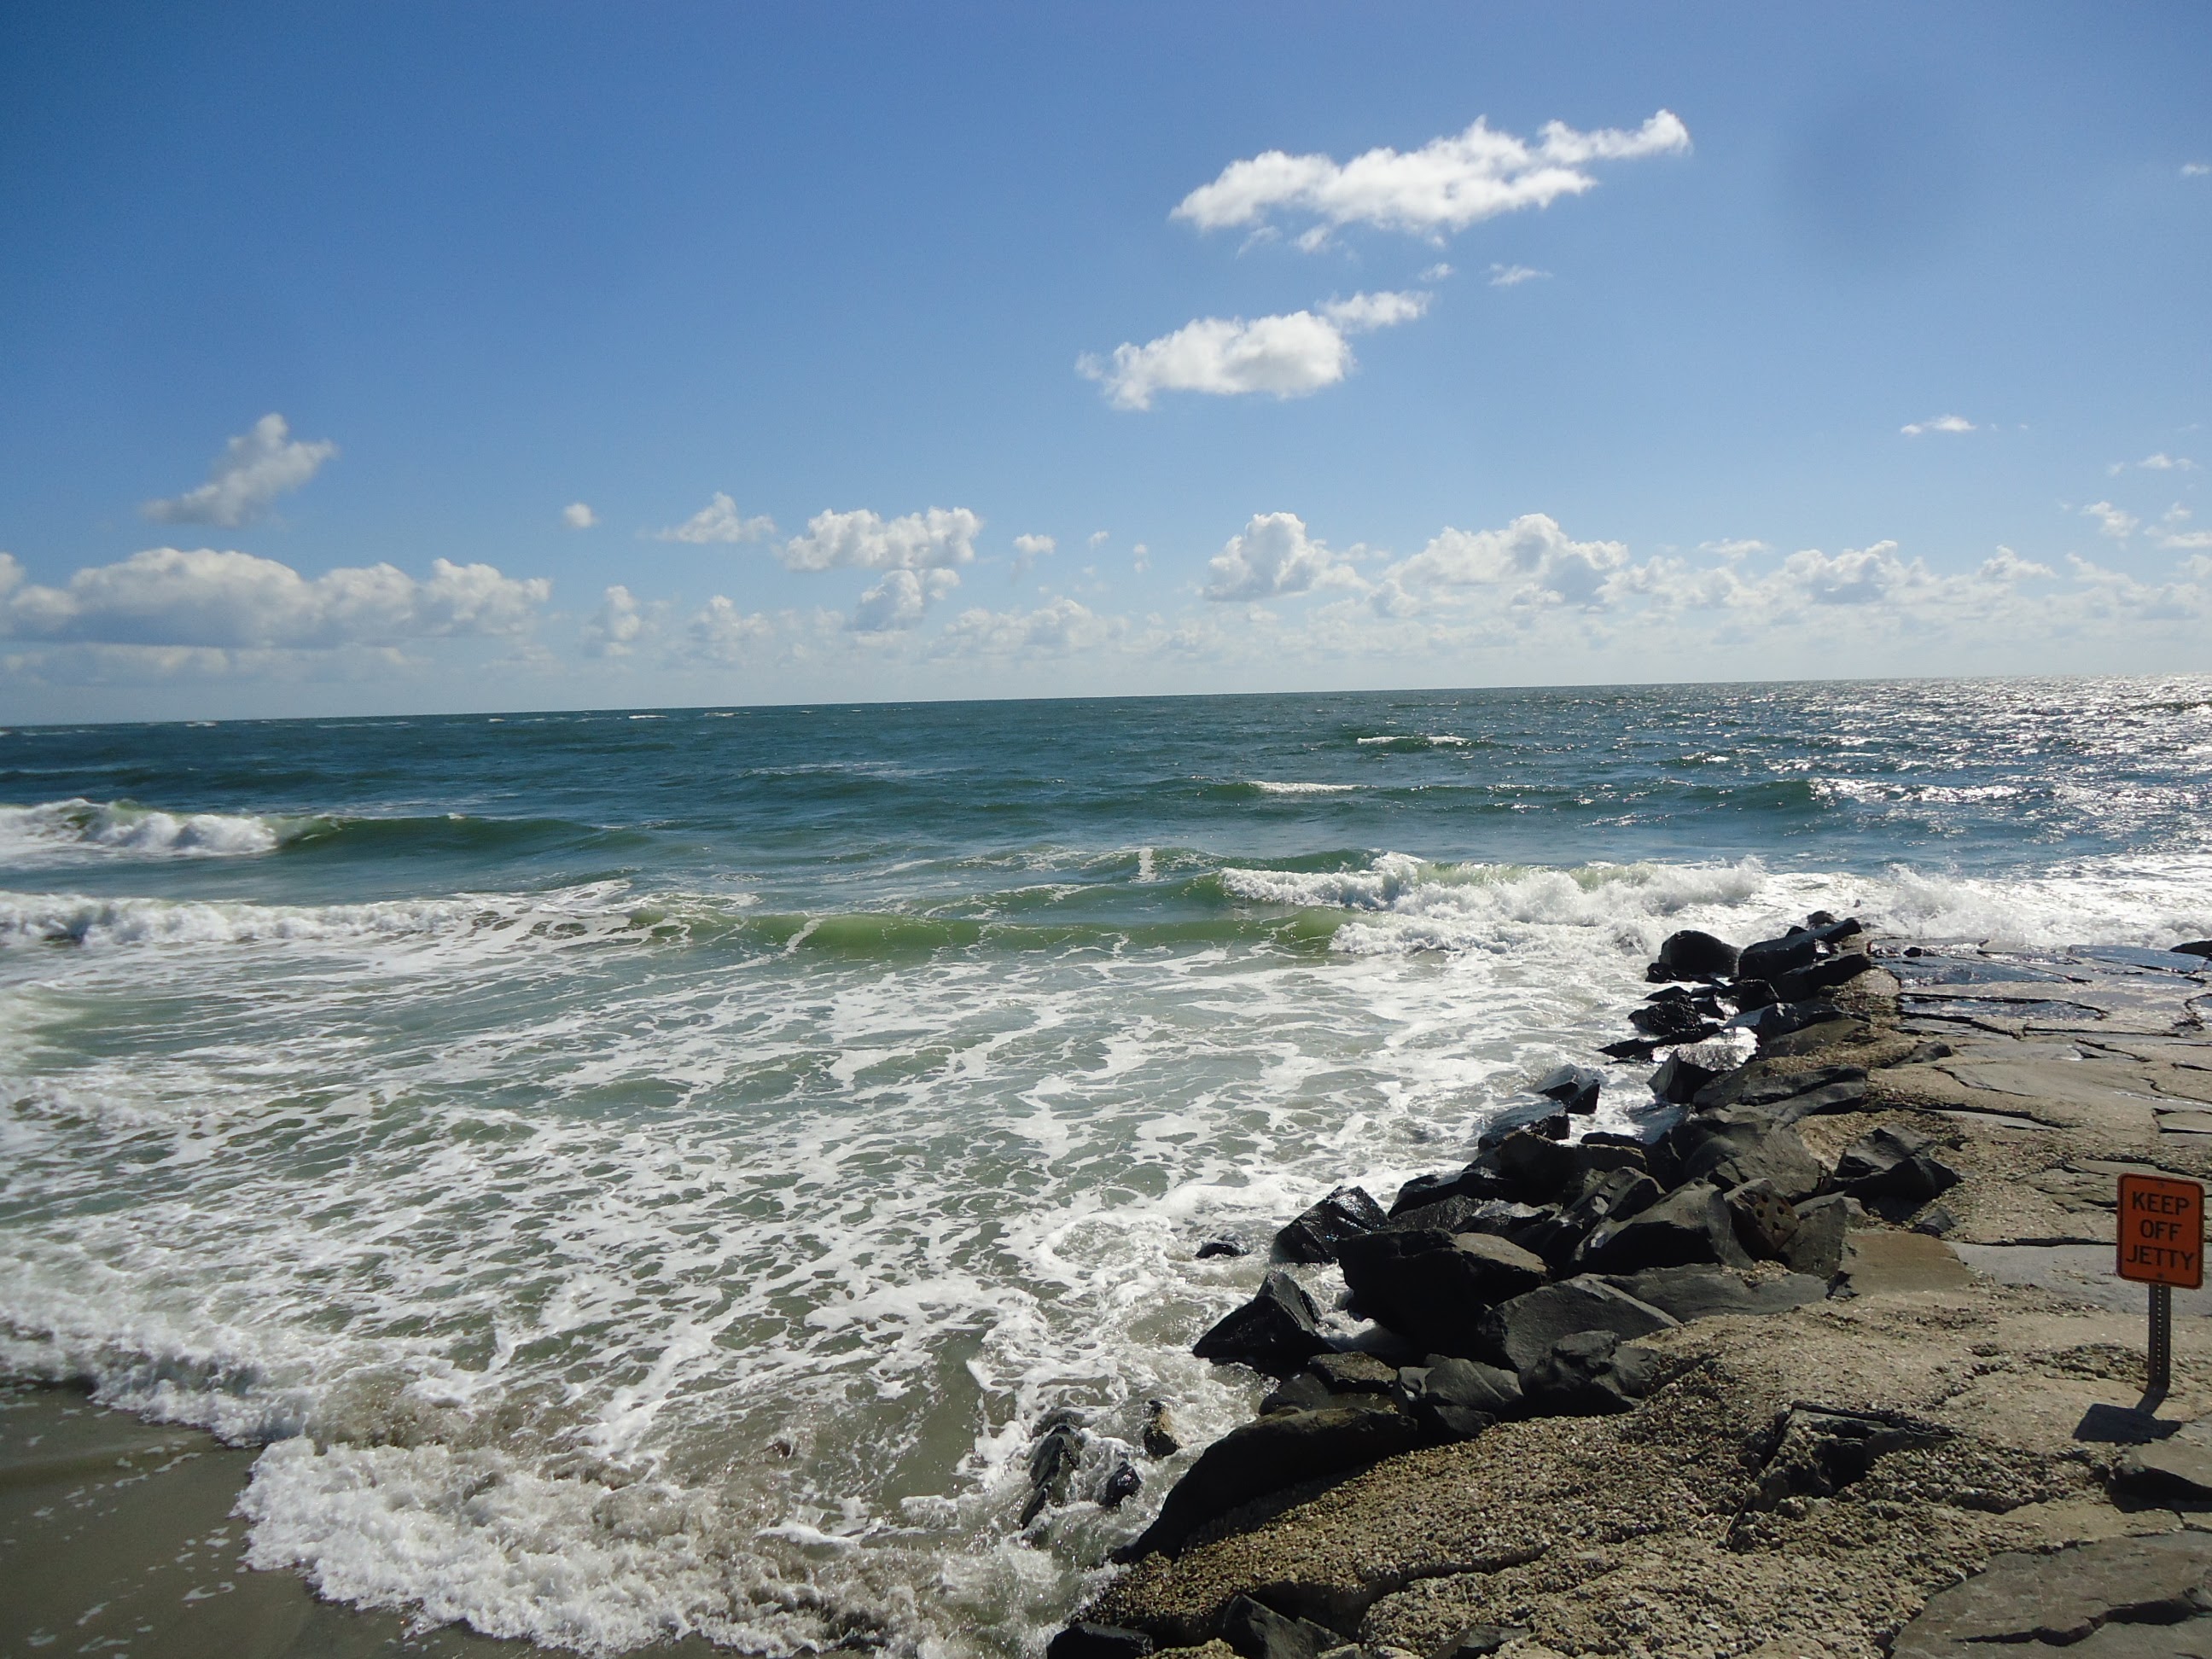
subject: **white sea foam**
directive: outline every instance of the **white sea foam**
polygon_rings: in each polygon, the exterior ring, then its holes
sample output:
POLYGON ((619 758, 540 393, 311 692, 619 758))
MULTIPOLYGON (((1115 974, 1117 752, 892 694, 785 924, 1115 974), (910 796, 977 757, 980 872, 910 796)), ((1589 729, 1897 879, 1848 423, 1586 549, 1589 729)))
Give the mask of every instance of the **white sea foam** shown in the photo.
POLYGON ((77 798, 25 806, 0 806, 0 864, 20 867, 104 859, 141 860, 228 858, 263 855, 289 842, 328 828, 327 821, 315 818, 209 813, 178 814, 124 802, 101 804, 77 798))
POLYGON ((1352 793, 1361 787, 1354 784, 1302 781, 1276 781, 1261 780, 1254 781, 1254 787, 1265 793, 1287 795, 1327 794, 1352 793))

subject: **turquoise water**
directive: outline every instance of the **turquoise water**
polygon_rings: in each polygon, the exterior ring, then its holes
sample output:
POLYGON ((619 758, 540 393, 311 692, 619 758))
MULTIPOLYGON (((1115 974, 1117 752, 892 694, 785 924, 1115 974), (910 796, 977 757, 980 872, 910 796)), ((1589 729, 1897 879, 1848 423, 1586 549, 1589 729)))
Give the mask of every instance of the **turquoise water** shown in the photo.
MULTIPOLYGON (((1686 925, 1746 939, 1823 907, 1924 937, 2166 944, 2212 933, 2212 678, 1359 695, 47 728, 0 733, 0 1363, 21 1374, 87 1377, 116 1401, 267 1444, 246 1498, 258 1563, 304 1571, 326 1595, 601 1652, 684 1630, 769 1653, 857 1634, 943 1655, 1020 1652, 1074 1604, 1109 1546, 1140 1528, 1177 1463, 1117 1514, 1080 1502, 1018 1528, 1031 1430, 1059 1406, 1086 1414, 1092 1479, 1133 1446, 1144 1400, 1168 1396, 1200 1442, 1249 1410, 1251 1387, 1188 1358, 1190 1338, 1257 1281, 1260 1261, 1193 1261, 1206 1236, 1263 1233, 1340 1178, 1376 1188, 1449 1161, 1533 1074, 1617 1035, 1657 939, 1686 925)), ((1625 1127, 1649 1103, 1636 1068, 1613 1068, 1602 1123, 1625 1127)))

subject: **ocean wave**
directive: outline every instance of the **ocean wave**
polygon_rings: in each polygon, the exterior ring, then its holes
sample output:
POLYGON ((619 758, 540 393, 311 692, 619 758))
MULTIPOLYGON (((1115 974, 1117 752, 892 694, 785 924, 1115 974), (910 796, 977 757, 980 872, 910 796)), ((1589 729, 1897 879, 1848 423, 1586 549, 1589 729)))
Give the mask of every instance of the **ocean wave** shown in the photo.
POLYGON ((1334 794, 1354 792, 1363 787, 1356 784, 1255 780, 1249 786, 1263 794, 1288 796, 1334 794))
POLYGON ((26 806, 0 806, 0 864, 23 866, 101 858, 147 860, 252 857, 331 831, 333 821, 321 817, 173 812, 125 800, 104 803, 73 798, 26 806))
POLYGON ((1407 734, 1385 733, 1358 737, 1355 740, 1359 746, 1381 750, 1385 752, 1417 752, 1433 748, 1456 748, 1471 746, 1471 739, 1452 733, 1407 734))

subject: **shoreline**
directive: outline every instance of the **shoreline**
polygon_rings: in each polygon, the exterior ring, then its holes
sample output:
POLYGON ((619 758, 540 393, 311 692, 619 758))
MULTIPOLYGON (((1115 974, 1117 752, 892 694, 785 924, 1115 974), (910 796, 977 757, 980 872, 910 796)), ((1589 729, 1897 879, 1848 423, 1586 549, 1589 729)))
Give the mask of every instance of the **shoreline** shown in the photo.
POLYGON ((1562 1254, 1558 1189, 1544 1194, 1546 1102, 1466 1170, 1415 1182, 1394 1208, 1435 1221, 1424 1243, 1372 1242, 1393 1224, 1346 1194, 1299 1218, 1322 1228, 1361 1312, 1379 1316, 1356 1358, 1296 1335, 1297 1313, 1247 1304, 1204 1340, 1278 1379, 1262 1414, 1200 1455, 1120 1575, 1053 1642, 1054 1659, 1185 1652, 1222 1659, 1343 1653, 1532 1659, 1600 1654, 1838 1659, 2055 1650, 2036 1632, 2112 1655, 2212 1652, 2212 1291, 2176 1291, 2172 1389, 2161 1400, 2143 1393, 2147 1292, 2112 1273, 2115 1177, 2129 1169, 2212 1178, 2212 963, 2127 948, 2003 954, 1844 938, 1784 974, 1814 969, 1794 1017, 1781 1000, 1756 1053, 1731 1070, 1713 1031, 1738 988, 1735 957, 1656 991, 1638 1041, 1682 1115, 1630 1160, 1663 1172, 1664 1210, 1693 1186, 1711 1187, 1710 1248, 1646 1226, 1644 1267, 1604 1219, 1562 1254), (1549 1354, 1512 1346, 1531 1282, 1555 1301, 1599 1278, 1668 1300, 1680 1319, 1607 1310, 1553 1322, 1536 1339, 1569 1334, 1549 1354), (2083 1584, 2163 1573, 2165 1601, 2061 1607, 2083 1584), (1755 1181, 1796 1195, 1779 1208, 1745 1197, 1755 1181), (1787 1211, 1791 1239, 1758 1231, 1787 1211))

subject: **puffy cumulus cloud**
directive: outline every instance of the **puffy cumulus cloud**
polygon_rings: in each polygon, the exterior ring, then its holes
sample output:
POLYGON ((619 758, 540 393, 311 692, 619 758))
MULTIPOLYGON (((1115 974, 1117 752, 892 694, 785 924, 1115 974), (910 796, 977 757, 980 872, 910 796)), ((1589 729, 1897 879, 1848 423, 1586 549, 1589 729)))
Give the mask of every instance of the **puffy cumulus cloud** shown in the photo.
POLYGON ((2186 528, 2193 515, 2190 508, 2176 504, 2161 517, 2156 533, 2159 545, 2167 550, 2192 550, 2212 549, 2212 532, 2186 528))
POLYGON ((1515 604, 1593 605, 1607 598, 1629 564, 1629 549, 1620 541, 1575 541, 1547 514, 1522 514, 1503 528, 1470 532, 1446 526, 1419 554, 1386 568, 1375 597, 1379 609, 1404 615, 1453 590, 1489 589, 1515 604))
POLYGON ((763 613, 745 613, 726 596, 716 594, 684 622, 684 638, 687 653, 698 659, 726 665, 745 662, 758 654, 757 647, 774 638, 776 631, 774 622, 763 613))
POLYGON ((647 614, 625 586, 613 585, 605 590, 601 603, 580 631, 586 654, 607 658, 628 657, 648 629, 647 614))
POLYGON ((494 635, 521 633, 534 623, 550 593, 550 580, 508 578, 491 565, 434 561, 428 580, 418 580, 389 564, 335 569, 312 580, 281 562, 240 552, 165 548, 144 550, 117 563, 81 569, 60 587, 14 583, 0 609, 0 632, 21 638, 122 645, 226 648, 323 648, 462 635, 494 635))
POLYGON ((1976 575, 1985 582, 2011 583, 2029 580, 2055 580, 2057 574, 2051 566, 2023 558, 2009 547, 2000 544, 1993 556, 1978 567, 1976 575))
POLYGON ((1929 434, 1962 434, 1978 430, 1976 424, 1956 414, 1946 414, 1924 421, 1907 423, 1899 428, 1901 434, 1909 437, 1916 437, 1929 434))
POLYGON ((862 593, 850 621, 849 629, 857 633, 887 633, 910 629, 921 621, 927 606, 957 587, 961 578, 956 570, 940 568, 916 570, 902 568, 891 569, 862 593))
POLYGON ((2140 519, 2106 501, 2100 501, 2086 505, 2081 510, 2082 515, 2097 520, 2100 534, 2115 540, 2124 541, 2130 538, 2140 526, 2140 519))
POLYGON ((1142 345, 1123 343, 1106 359, 1088 353, 1078 360, 1078 373, 1101 384, 1113 405, 1125 410, 1146 410, 1160 392, 1187 391, 1218 396, 1265 394, 1285 399, 1306 396, 1343 380, 1356 365, 1348 336, 1414 319, 1425 313, 1431 296, 1419 291, 1361 294, 1310 310, 1255 318, 1203 318, 1142 345))
POLYGON ((1063 596, 1032 611, 992 611, 977 607, 963 612, 945 626, 934 645, 938 654, 963 656, 1060 656, 1103 645, 1125 635, 1127 625, 1122 618, 1102 618, 1077 600, 1063 596))
POLYGON ((1548 271, 1517 264, 1492 264, 1490 267, 1490 286, 1509 288, 1533 280, 1546 278, 1552 275, 1548 271))
POLYGON ((1300 246, 1317 247, 1335 228, 1357 224, 1437 238, 1500 214, 1548 204, 1595 187, 1590 164, 1686 151, 1691 141, 1684 123, 1663 109, 1635 131, 1578 131, 1556 121, 1545 125, 1535 143, 1491 128, 1481 118, 1460 134, 1438 137, 1413 151, 1376 148, 1341 163, 1323 154, 1291 155, 1277 149, 1231 163, 1214 180, 1189 192, 1170 215, 1203 229, 1265 225, 1279 214, 1314 220, 1300 246))
POLYGON ((585 530, 597 526, 601 521, 593 509, 586 503, 577 501, 562 507, 561 515, 564 523, 572 529, 585 530))
POLYGON ((277 496, 301 488, 338 451, 335 443, 327 441, 305 441, 292 439, 284 416, 273 412, 260 418, 248 432, 228 439, 224 453, 213 465, 208 482, 179 495, 144 502, 141 511, 155 520, 234 528, 259 518, 277 496))
POLYGON ((964 566, 975 558, 974 542, 985 520, 967 508, 934 508, 885 520, 872 511, 823 512, 809 520, 806 533, 788 542, 780 555, 786 567, 796 570, 823 570, 836 568, 915 570, 964 566))
MULTIPOLYGON (((1018 580, 1031 568, 1038 558, 1054 554, 1056 550, 1056 539, 1049 535, 1024 534, 1015 537, 1013 541, 1016 555, 1012 568, 1013 577, 1018 580)), ((1102 532, 1100 536, 1093 538, 1091 544, 1095 547, 1103 537, 1102 532)))
POLYGON ((1343 585, 1358 578, 1324 544, 1310 537, 1304 521, 1291 513, 1274 513, 1253 516, 1241 533, 1231 538, 1209 563, 1205 597, 1213 601, 1249 601, 1299 594, 1321 585, 1343 585))
POLYGON ((679 525, 668 526, 654 533, 654 539, 694 544, 736 544, 763 539, 775 533, 776 527, 772 519, 765 515, 746 516, 740 514, 732 497, 724 492, 716 492, 707 506, 679 525))

